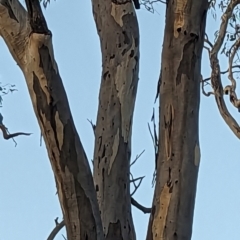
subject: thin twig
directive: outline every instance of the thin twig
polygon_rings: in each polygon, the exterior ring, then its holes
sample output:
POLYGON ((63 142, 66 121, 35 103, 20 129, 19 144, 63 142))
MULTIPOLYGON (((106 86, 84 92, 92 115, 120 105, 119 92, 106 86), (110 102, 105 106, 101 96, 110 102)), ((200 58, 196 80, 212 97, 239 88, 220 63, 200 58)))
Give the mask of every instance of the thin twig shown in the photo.
MULTIPOLYGON (((133 184, 134 185, 134 189, 132 193, 131 194, 132 197, 136 192, 140 186, 142 182, 142 180, 143 180, 145 176, 141 176, 143 177, 138 178, 138 184, 134 183, 137 182, 133 180, 135 179, 130 180, 133 184)), ((132 174, 131 175, 133 178, 132 174)))
POLYGON ((131 180, 130 179, 130 183, 133 183, 137 181, 141 180, 146 176, 142 176, 142 177, 135 178, 131 180))
POLYGON ((208 97, 211 95, 215 95, 214 94, 213 92, 206 92, 204 88, 204 84, 205 84, 204 80, 202 80, 202 76, 201 75, 201 79, 200 82, 201 80, 202 92, 203 94, 208 97))
POLYGON ((94 133, 95 134, 96 125, 94 124, 93 124, 92 120, 87 119, 91 125, 94 133))
POLYGON ((68 239, 62 234, 63 239, 66 240, 68 239))
POLYGON ((130 164, 130 167, 136 163, 136 162, 141 156, 145 151, 144 149, 140 154, 136 156, 135 160, 130 164))
POLYGON ((58 233, 65 225, 64 220, 63 220, 58 224, 56 224, 56 225, 48 237, 47 240, 54 240, 55 237, 58 233))

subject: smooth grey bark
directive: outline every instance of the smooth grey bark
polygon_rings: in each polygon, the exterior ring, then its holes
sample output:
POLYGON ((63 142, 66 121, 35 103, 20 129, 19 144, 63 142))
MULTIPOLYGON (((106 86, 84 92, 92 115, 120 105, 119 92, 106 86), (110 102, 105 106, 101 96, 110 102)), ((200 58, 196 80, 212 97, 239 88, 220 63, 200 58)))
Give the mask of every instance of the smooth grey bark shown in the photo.
POLYGON ((123 240, 132 240, 136 239, 131 210, 130 184, 129 180, 131 149, 131 141, 132 121, 138 82, 139 60, 139 33, 138 24, 133 2, 120 0, 113 1, 109 0, 92 0, 94 18, 99 36, 102 54, 102 75, 99 99, 99 103, 95 133, 94 168, 94 182, 101 214, 104 234, 106 239, 123 240))
POLYGON ((69 106, 67 96, 54 58, 52 42, 52 34, 48 29, 39 4, 39 0, 26 0, 28 11, 25 10, 18 0, 0 0, 0 35, 6 43, 13 57, 24 74, 34 109, 46 146, 57 184, 58 195, 62 210, 67 231, 67 236, 69 240, 91 239, 102 240, 103 236, 101 221, 93 180, 88 161, 79 137, 75 127, 69 106))
POLYGON ((200 158, 199 135, 199 114, 200 92, 201 64, 201 60, 204 38, 206 18, 208 7, 208 0, 199 1, 189 0, 180 1, 170 0, 167 1, 166 16, 166 22, 162 55, 159 96, 160 94, 159 129, 159 145, 157 165, 157 173, 155 190, 151 214, 148 229, 147 240, 190 240, 191 238, 197 180, 200 158))

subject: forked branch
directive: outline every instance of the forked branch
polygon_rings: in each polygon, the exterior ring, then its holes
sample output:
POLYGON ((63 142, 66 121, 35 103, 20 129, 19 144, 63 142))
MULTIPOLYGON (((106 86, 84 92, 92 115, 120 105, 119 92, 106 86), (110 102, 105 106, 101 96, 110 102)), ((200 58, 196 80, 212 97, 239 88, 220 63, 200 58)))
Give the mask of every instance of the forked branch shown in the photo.
POLYGON ((240 126, 233 117, 228 110, 224 98, 223 94, 229 94, 231 103, 237 108, 239 109, 240 105, 240 101, 237 99, 237 95, 235 91, 236 87, 236 82, 233 76, 233 60, 238 49, 240 45, 240 40, 238 39, 230 49, 229 54, 229 66, 228 70, 229 74, 229 80, 231 81, 231 85, 229 85, 223 89, 220 66, 218 56, 219 52, 223 45, 226 34, 229 21, 233 14, 235 7, 240 4, 240 0, 231 0, 226 8, 226 9, 222 16, 220 28, 215 43, 214 43, 210 52, 210 62, 212 71, 211 72, 211 84, 213 89, 216 102, 221 115, 227 124, 236 136, 240 139, 240 126))

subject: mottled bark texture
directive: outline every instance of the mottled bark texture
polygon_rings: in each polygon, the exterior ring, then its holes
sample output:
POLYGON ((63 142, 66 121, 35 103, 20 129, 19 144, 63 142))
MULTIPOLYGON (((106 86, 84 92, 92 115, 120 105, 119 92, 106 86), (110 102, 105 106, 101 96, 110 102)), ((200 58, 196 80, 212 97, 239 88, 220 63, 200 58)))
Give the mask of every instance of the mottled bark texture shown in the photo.
POLYGON ((49 157, 54 173, 57 185, 57 189, 60 202, 62 209, 67 230, 67 236, 69 240, 91 239, 102 240, 103 236, 100 216, 92 176, 87 159, 86 155, 76 130, 70 110, 67 98, 55 59, 53 54, 52 37, 43 18, 38 0, 26 1, 28 13, 22 6, 18 0, 0 0, 0 33, 17 63, 21 69, 25 77, 35 113, 43 135, 48 152, 49 157))
POLYGON ((137 18, 132 1, 114 0, 92 0, 93 8, 93 12, 100 40, 102 55, 102 75, 99 99, 99 103, 95 133, 94 168, 94 182, 101 214, 104 234, 106 239, 123 240, 134 240, 136 237, 132 219, 129 175, 130 171, 131 139, 132 121, 138 82, 139 60, 139 32, 137 18))
POLYGON ((192 0, 169 0, 167 4, 166 13, 166 22, 162 56, 159 95, 160 93, 159 151, 157 163, 157 174, 155 190, 147 237, 147 240, 191 240, 192 226, 196 189, 197 180, 200 158, 199 137, 198 132, 200 93, 201 55, 202 53, 208 4, 207 0, 196 1, 192 0))

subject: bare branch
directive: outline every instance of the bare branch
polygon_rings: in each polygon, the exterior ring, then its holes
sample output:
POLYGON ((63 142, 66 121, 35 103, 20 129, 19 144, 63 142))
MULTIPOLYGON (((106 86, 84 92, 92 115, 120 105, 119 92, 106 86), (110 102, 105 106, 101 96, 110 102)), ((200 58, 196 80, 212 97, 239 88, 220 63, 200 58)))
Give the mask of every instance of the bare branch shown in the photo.
POLYGON ((204 42, 206 42, 212 49, 213 47, 213 45, 210 41, 207 34, 205 32, 205 37, 204 42))
POLYGON ((205 48, 208 52, 209 57, 210 57, 211 49, 209 47, 203 46, 203 48, 205 48))
POLYGON ((91 124, 94 134, 95 134, 96 125, 94 124, 93 124, 92 120, 87 119, 90 124, 91 124))
POLYGON ((130 167, 136 163, 136 162, 141 156, 145 151, 144 149, 139 155, 137 155, 133 162, 130 164, 130 167))
POLYGON ((146 176, 141 176, 143 177, 140 177, 130 180, 130 183, 135 183, 136 181, 140 181, 146 176))
POLYGON ((140 210, 145 214, 147 213, 151 213, 151 208, 149 208, 145 207, 140 204, 132 197, 131 198, 131 204, 140 210))
POLYGON ((166 4, 166 1, 160 0, 141 0, 141 5, 143 5, 146 9, 152 13, 155 13, 153 12, 157 10, 155 10, 153 5, 155 4, 153 3, 157 3, 159 2, 165 4, 166 4))
POLYGON ((62 234, 63 239, 66 240, 68 239, 62 234))
POLYGON ((11 134, 9 133, 7 128, 2 124, 0 124, 0 129, 2 130, 4 139, 6 140, 13 139, 14 143, 15 141, 15 146, 17 145, 16 141, 12 138, 22 135, 28 136, 32 134, 30 133, 19 132, 11 134))
MULTIPOLYGON (((134 190, 131 195, 132 197, 135 192, 136 194, 137 189, 139 188, 141 183, 142 183, 142 181, 145 176, 136 178, 133 178, 133 176, 131 172, 130 173, 130 178, 131 176, 130 183, 133 183, 134 187, 134 190), (135 182, 136 182, 139 181, 138 184, 135 184, 135 182)), ((145 151, 144 149, 139 155, 137 155, 133 162, 130 165, 130 167, 136 163, 137 161, 142 155, 145 151)), ((131 198, 131 202, 134 201, 132 202, 137 202, 131 198)), ((142 207, 144 208, 143 205, 142 207)), ((141 206, 140 204, 139 206, 141 206)))
POLYGON ((148 122, 148 127, 152 140, 154 148, 155 156, 155 170, 153 174, 153 178, 152 185, 154 185, 155 181, 157 165, 158 153, 158 146, 159 146, 157 133, 155 119, 155 113, 153 108, 153 113, 151 119, 152 125, 153 123, 153 132, 152 134, 151 128, 149 123, 148 122))
POLYGON ((135 179, 134 179, 132 174, 130 172, 130 175, 132 179, 131 178, 130 182, 133 183, 134 187, 134 189, 132 193, 131 194, 132 197, 136 192, 140 186, 142 182, 142 180, 143 180, 145 176, 139 177, 135 179), (137 184, 134 182, 138 181, 138 183, 137 184))
MULTIPOLYGON (((206 92, 204 88, 205 85, 204 85, 206 81, 206 79, 203 80, 201 75, 201 80, 200 80, 202 88, 202 92, 205 96, 209 97, 210 95, 214 95, 214 92, 206 92)), ((210 81, 210 78, 209 79, 210 81)))
POLYGON ((148 125, 149 132, 151 136, 154 147, 155 149, 155 143, 153 135, 151 129, 149 122, 148 125))
POLYGON ((56 220, 55 218, 56 227, 55 225, 55 227, 50 234, 47 239, 48 240, 54 240, 55 237, 58 233, 65 225, 64 220, 62 220, 59 224, 56 220))

